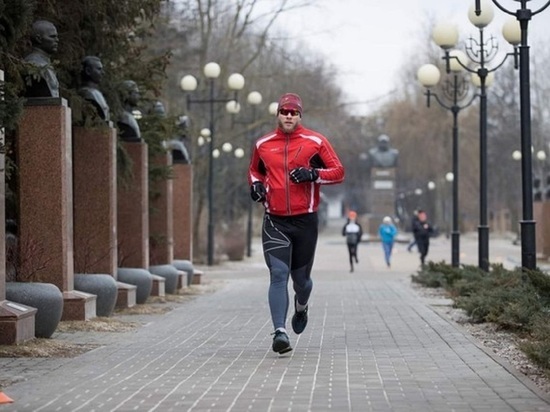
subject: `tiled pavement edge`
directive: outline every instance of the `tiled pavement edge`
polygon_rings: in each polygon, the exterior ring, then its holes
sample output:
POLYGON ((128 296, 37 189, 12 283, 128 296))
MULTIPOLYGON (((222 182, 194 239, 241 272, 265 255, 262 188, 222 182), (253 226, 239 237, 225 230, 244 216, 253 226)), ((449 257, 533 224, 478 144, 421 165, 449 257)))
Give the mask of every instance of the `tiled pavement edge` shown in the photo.
MULTIPOLYGON (((0 377, 19 373, 28 379, 3 389, 16 403, 1 407, 0 411, 245 411, 493 411, 550 411, 550 402, 531 385, 476 345, 467 333, 441 317, 416 295, 410 285, 410 274, 417 270, 418 256, 406 252, 403 245, 397 246, 391 270, 384 267, 380 245, 373 243, 359 246, 360 261, 354 273, 349 273, 345 245, 340 237, 328 234, 320 238, 314 271, 314 287, 308 327, 301 336, 290 333, 294 351, 281 357, 271 351, 271 328, 267 305, 267 272, 260 255, 259 246, 255 244, 254 257, 243 262, 229 262, 219 267, 203 268, 206 280, 221 285, 218 291, 183 303, 167 314, 150 317, 151 322, 135 331, 115 334, 80 334, 73 339, 92 339, 104 346, 69 360, 0 359, 0 377)), ((435 239, 429 257, 434 260, 447 258, 448 242, 444 239, 435 239)), ((506 242, 491 254, 494 260, 512 258, 520 252, 506 242)), ((473 259, 474 242, 465 238, 463 242, 463 260, 473 259)))

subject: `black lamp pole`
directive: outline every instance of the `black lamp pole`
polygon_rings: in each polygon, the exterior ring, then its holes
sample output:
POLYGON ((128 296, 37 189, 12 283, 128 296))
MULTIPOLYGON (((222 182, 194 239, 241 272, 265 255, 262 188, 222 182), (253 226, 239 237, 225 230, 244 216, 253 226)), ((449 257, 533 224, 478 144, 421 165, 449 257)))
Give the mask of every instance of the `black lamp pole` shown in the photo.
MULTIPOLYGON (((519 48, 520 103, 521 144, 522 186, 522 219, 520 223, 521 229, 521 241, 522 267, 531 270, 536 268, 536 243, 535 223, 533 219, 532 158, 531 148, 532 144, 531 129, 530 73, 530 55, 528 43, 528 23, 533 16, 543 11, 550 6, 550 0, 536 12, 527 8, 527 0, 513 0, 520 3, 521 8, 513 12, 506 9, 496 0, 492 0, 497 7, 508 14, 515 15, 520 24, 521 34, 521 42, 519 48)), ((476 14, 480 8, 480 0, 476 0, 476 14)))
MULTIPOLYGON (((445 50, 445 59, 448 73, 450 65, 450 58, 455 59, 457 63, 469 72, 477 74, 479 81, 479 85, 480 91, 478 95, 480 99, 479 126, 480 139, 479 143, 480 185, 478 240, 478 267, 485 271, 489 271, 489 237, 488 214, 488 186, 487 182, 488 178, 487 167, 488 163, 487 144, 487 79, 490 72, 494 72, 503 65, 507 58, 511 55, 516 56, 516 51, 514 48, 514 53, 507 53, 502 61, 495 67, 489 70, 486 66, 496 55, 498 51, 498 45, 492 36, 486 40, 484 34, 483 26, 478 26, 479 34, 479 42, 470 37, 466 50, 468 57, 474 62, 480 66, 476 69, 472 69, 459 60, 456 56, 451 56, 447 47, 445 50)), ((475 12, 479 15, 480 10, 476 8, 475 12)), ((476 7, 480 6, 478 1, 476 0, 476 7)))
POLYGON ((210 96, 209 100, 210 106, 210 111, 209 128, 211 133, 209 145, 208 181, 207 186, 208 215, 207 232, 207 264, 212 267, 214 260, 214 204, 213 200, 214 174, 214 158, 213 156, 215 132, 214 127, 215 127, 214 120, 214 104, 215 100, 214 95, 214 79, 209 79, 210 85, 210 96))
MULTIPOLYGON (((248 211, 247 222, 247 257, 252 257, 252 243, 253 221, 253 202, 249 201, 248 204, 248 208, 247 213, 248 211)), ((249 147, 251 151, 252 149, 253 141, 252 143, 253 138, 250 130, 248 133, 249 147)), ((254 124, 256 117, 256 106, 254 105, 252 109, 253 110, 252 117, 252 123, 254 124)))
POLYGON ((489 242, 488 211, 487 189, 488 191, 487 175, 487 105, 486 82, 488 71, 485 67, 483 43, 483 29, 480 29, 480 38, 481 66, 478 70, 478 75, 480 79, 480 92, 479 96, 480 100, 480 154, 480 204, 478 234, 478 267, 485 271, 489 271, 489 242))
POLYGON ((209 104, 209 120, 210 140, 208 146, 209 150, 208 159, 208 169, 207 192, 208 211, 207 234, 207 265, 211 267, 214 263, 214 178, 214 159, 213 152, 215 145, 215 128, 214 107, 214 103, 227 103, 231 101, 236 101, 237 97, 237 91, 234 92, 234 98, 216 98, 215 95, 214 84, 215 78, 208 78, 209 84, 209 99, 193 99, 187 94, 187 105, 189 109, 193 103, 209 104))
POLYGON ((452 220, 451 243, 451 263, 453 267, 459 267, 460 235, 458 213, 459 201, 458 203, 459 189, 459 173, 458 169, 459 161, 458 128, 458 114, 461 108, 458 104, 458 77, 455 73, 454 77, 453 88, 453 104, 451 111, 453 116, 452 137, 452 169, 453 173, 452 194, 452 220))
POLYGON ((452 171, 453 175, 452 190, 452 220, 451 243, 451 263, 453 267, 458 267, 460 263, 459 254, 460 256, 460 235, 458 214, 459 202, 458 200, 459 196, 459 149, 458 138, 459 134, 458 123, 458 115, 461 110, 471 105, 476 96, 473 96, 471 100, 466 104, 462 106, 458 103, 466 97, 467 91, 465 79, 459 79, 458 75, 454 73, 452 83, 448 81, 443 89, 443 94, 450 98, 452 105, 447 105, 437 94, 433 93, 428 89, 426 93, 427 99, 427 106, 430 107, 430 97, 433 96, 440 106, 450 111, 453 115, 452 138, 452 171))

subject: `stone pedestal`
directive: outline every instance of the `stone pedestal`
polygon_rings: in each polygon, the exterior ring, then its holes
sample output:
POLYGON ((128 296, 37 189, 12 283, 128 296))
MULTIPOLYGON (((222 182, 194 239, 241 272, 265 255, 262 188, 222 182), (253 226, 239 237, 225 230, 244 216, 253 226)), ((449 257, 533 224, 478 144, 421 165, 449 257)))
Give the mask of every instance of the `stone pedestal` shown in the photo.
POLYGON ((22 267, 23 273, 32 274, 36 280, 56 285, 64 294, 71 308, 78 306, 79 310, 71 309, 71 313, 82 313, 82 321, 96 315, 87 312, 96 296, 74 293, 73 238, 73 212, 71 115, 65 99, 59 98, 39 98, 28 100, 23 112, 19 127, 17 143, 18 174, 19 192, 18 196, 19 216, 19 254, 23 260, 22 267))
POLYGON ((542 259, 550 259, 550 201, 543 201, 541 202, 534 202, 533 207, 534 220, 536 221, 535 232, 536 230, 536 248, 537 258, 542 259))
POLYGON ((118 267, 142 268, 149 268, 149 215, 148 192, 148 149, 146 144, 142 142, 122 142, 122 146, 132 161, 132 175, 126 183, 119 183, 117 190, 117 217, 118 239, 118 267))
POLYGON ((117 212, 116 203, 117 199, 116 148, 116 129, 107 126, 100 129, 86 129, 79 127, 74 128, 73 132, 74 220, 74 265, 76 273, 104 273, 116 277, 117 263, 117 212))
POLYGON ((175 163, 173 166, 173 172, 174 176, 173 183, 173 226, 174 248, 174 257, 175 259, 192 261, 192 229, 193 177, 193 169, 191 164, 181 164, 175 163))
MULTIPOLYGON (((173 183, 172 179, 168 179, 158 181, 153 183, 151 189, 151 204, 149 218, 150 240, 150 265, 170 264, 173 260, 174 256, 173 225, 173 183)), ((172 163, 172 157, 170 153, 157 157, 154 161, 156 166, 167 168, 171 167, 172 163)))
POLYGON ((396 177, 395 168, 371 168, 370 203, 370 212, 368 219, 367 229, 370 235, 377 236, 378 228, 381 223, 384 216, 394 216, 396 193, 395 185, 396 177))
MULTIPOLYGON (((117 139, 116 130, 110 121, 104 128, 87 129, 80 127, 73 128, 73 159, 74 221, 74 257, 76 273, 102 273, 110 275, 117 279, 117 150, 117 139)), ((116 281, 118 292, 117 307, 133 307, 136 303, 136 286, 116 281)))
MULTIPOLYGON (((5 233, 4 226, 1 226, 0 235, 0 344, 5 345, 17 344, 33 338, 35 334, 34 323, 35 319, 36 309, 20 304, 12 302, 6 300, 6 279, 5 238, 5 233)), ((5 156, 3 152, 0 152, 0 222, 5 222, 5 156)), ((5 143, 4 130, 0 128, 0 143, 3 147, 5 143)), ((4 83, 4 73, 0 69, 0 84, 4 83)))

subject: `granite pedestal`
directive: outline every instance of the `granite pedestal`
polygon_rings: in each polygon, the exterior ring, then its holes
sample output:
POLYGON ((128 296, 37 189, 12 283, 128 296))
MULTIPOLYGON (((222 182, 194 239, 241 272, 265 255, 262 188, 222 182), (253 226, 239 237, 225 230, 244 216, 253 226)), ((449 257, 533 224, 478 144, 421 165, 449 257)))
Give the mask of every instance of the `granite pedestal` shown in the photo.
MULTIPOLYGON (((6 300, 6 269, 5 246, 5 229, 0 230, 0 344, 17 344, 33 338, 35 334, 34 324, 36 309, 20 304, 6 300)), ((0 200, 0 221, 5 222, 5 156, 3 152, 0 152, 0 200)), ((0 145, 3 147, 5 143, 4 129, 0 129, 0 145)), ((4 83, 4 73, 0 69, 0 84, 4 83)))
POLYGON ((192 237, 192 228, 193 178, 193 169, 191 164, 183 164, 175 163, 173 166, 173 172, 174 176, 173 183, 173 226, 174 248, 174 259, 191 261, 193 260, 192 237))
POLYGON ((122 146, 128 155, 132 163, 132 172, 127 181, 118 185, 117 190, 117 217, 118 239, 118 267, 149 268, 149 228, 148 173, 148 149, 146 144, 142 142, 122 142, 122 146))
POLYGON ((378 228, 385 216, 392 216, 395 214, 396 186, 396 172, 395 168, 371 168, 370 203, 367 228, 369 234, 376 237, 378 236, 378 228))
POLYGON ((33 275, 33 280, 55 284, 63 293, 65 302, 62 320, 85 320, 95 316, 95 296, 74 290, 73 231, 72 147, 71 119, 70 110, 65 99, 59 98, 35 98, 27 100, 20 122, 17 138, 18 179, 19 185, 18 201, 19 211, 19 255, 26 260, 28 273, 33 275))
MULTIPOLYGON (((150 264, 157 265, 170 264, 174 257, 173 218, 173 183, 172 179, 163 179, 152 183, 151 193, 149 221, 150 235, 150 264)), ((168 168, 172 166, 172 157, 169 152, 164 155, 154 158, 154 164, 159 167, 168 168)))
POLYGON ((536 234, 536 252, 539 259, 545 260, 550 258, 550 201, 533 202, 533 213, 536 224, 535 228, 536 234))
MULTIPOLYGON (((74 250, 75 272, 82 274, 106 274, 111 276, 117 281, 117 166, 116 147, 117 141, 116 130, 109 121, 104 127, 88 129, 76 126, 73 130, 73 164, 74 216, 74 250)), ((136 287, 132 285, 126 285, 121 282, 116 282, 117 288, 122 288, 117 298, 122 299, 118 304, 119 307, 130 307, 136 304, 136 287)), ((96 310, 100 316, 107 316, 108 310, 106 304, 96 310)), ((105 288, 92 287, 92 289, 82 291, 89 292, 95 290, 107 291, 105 288)), ((102 297, 98 297, 98 301, 108 299, 109 295, 102 297)))

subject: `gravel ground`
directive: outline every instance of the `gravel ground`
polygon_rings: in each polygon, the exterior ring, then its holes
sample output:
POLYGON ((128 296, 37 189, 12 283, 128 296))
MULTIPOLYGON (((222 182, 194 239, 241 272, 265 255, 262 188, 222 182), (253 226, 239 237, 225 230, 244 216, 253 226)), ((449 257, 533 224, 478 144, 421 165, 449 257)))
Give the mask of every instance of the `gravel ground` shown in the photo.
MULTIPOLYGON (((516 369, 520 373, 528 378, 542 391, 546 394, 550 394, 550 375, 530 360, 519 348, 522 339, 516 335, 499 329, 497 325, 490 323, 471 323, 463 310, 455 308, 449 305, 433 306, 436 311, 465 330, 476 340, 478 344, 498 357, 504 359, 516 369)), ((444 289, 440 288, 425 288, 420 285, 413 283, 413 287, 420 297, 431 299, 448 299, 444 289)))

